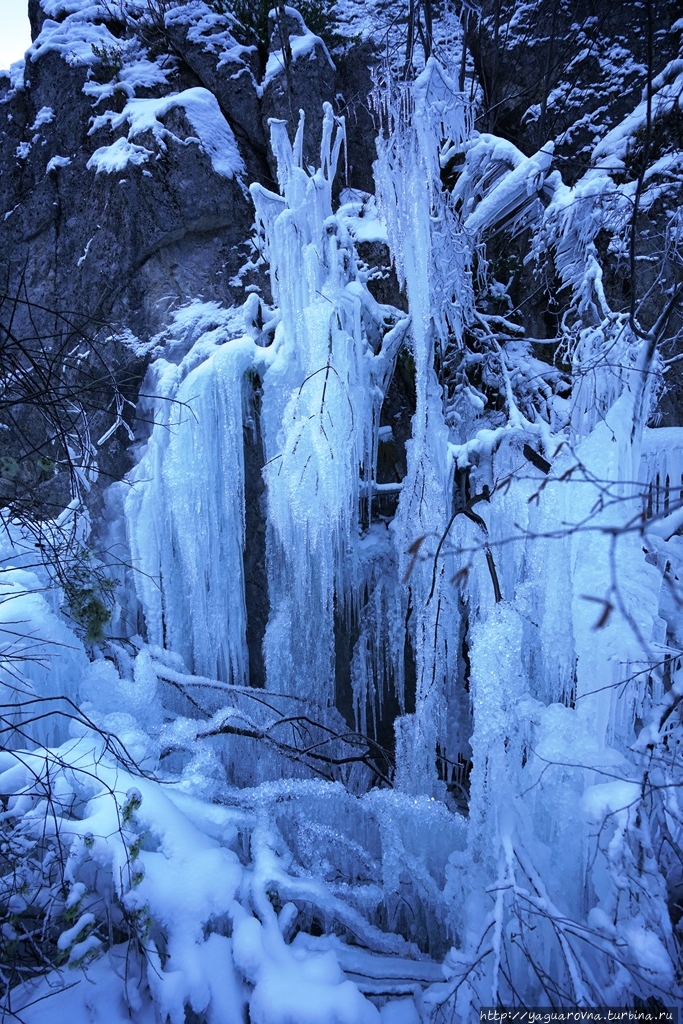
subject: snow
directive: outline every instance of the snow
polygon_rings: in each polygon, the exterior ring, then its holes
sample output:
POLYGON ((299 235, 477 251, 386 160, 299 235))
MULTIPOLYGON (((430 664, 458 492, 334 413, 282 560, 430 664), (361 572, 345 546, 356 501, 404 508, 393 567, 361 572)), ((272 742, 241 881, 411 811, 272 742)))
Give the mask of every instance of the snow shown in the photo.
POLYGON ((25 61, 26 60, 23 59, 13 62, 10 66, 9 70, 10 86, 13 91, 21 92, 24 87, 25 61))
POLYGON ((635 811, 641 798, 641 789, 636 783, 618 781, 593 786, 586 790, 581 801, 582 807, 589 820, 598 825, 602 823, 607 816, 624 814, 622 812, 635 811))
POLYGON ((648 533, 658 535, 668 540, 675 534, 679 532, 683 526, 683 509, 679 507, 669 514, 656 522, 651 523, 648 527, 648 533))
POLYGON ((139 996, 140 978, 131 977, 126 981, 129 958, 127 947, 123 946, 114 949, 87 967, 83 974, 62 970, 53 972, 27 985, 25 991, 13 1001, 14 1008, 28 1024, 51 1024, 56 1020, 68 1020, 75 1024, 127 1024, 130 1020, 130 1004, 139 1002, 135 1008, 136 1020, 143 1024, 154 1024, 156 1019, 154 1007, 150 999, 139 996))
POLYGON ((54 119, 54 111, 52 107, 44 106, 39 110, 29 131, 33 132, 43 125, 52 123, 54 119))
POLYGON ((109 111, 94 118, 90 134, 107 127, 114 131, 128 124, 127 138, 120 137, 111 146, 98 148, 88 163, 89 168, 110 173, 124 169, 128 162, 138 165, 148 160, 151 152, 131 141, 146 132, 151 132, 159 149, 165 151, 168 139, 184 144, 195 143, 209 156, 215 172, 227 178, 244 175, 245 167, 232 131, 224 117, 213 94, 199 86, 162 99, 130 99, 120 114, 109 111), (180 139, 164 125, 163 118, 176 109, 182 110, 196 135, 180 139))
MULTIPOLYGON (((90 73, 83 87, 84 93, 99 102, 114 95, 117 90, 132 98, 136 90, 168 85, 168 69, 160 62, 148 59, 148 51, 137 40, 122 41, 112 33, 102 17, 102 8, 96 0, 78 0, 72 3, 46 3, 42 5, 46 15, 39 34, 27 51, 26 58, 29 76, 32 64, 48 53, 56 53, 72 67, 77 66, 94 69, 105 64, 110 72, 110 80, 104 83, 96 82, 90 73)), ((122 6, 123 16, 130 16, 129 8, 133 5, 129 1, 122 6)))
MULTIPOLYGON (((592 155, 592 163, 595 167, 618 170, 622 166, 631 140, 638 130, 645 126, 647 115, 647 101, 644 96, 639 105, 611 131, 604 136, 595 148, 592 155)), ((680 104, 681 89, 683 85, 683 62, 675 60, 668 64, 662 72, 652 80, 652 95, 653 117, 661 117, 680 104)))
POLYGON ((343 189, 340 195, 340 205, 337 211, 337 217, 350 233, 356 243, 373 242, 388 243, 386 226, 382 221, 378 213, 374 196, 351 189, 343 189))
POLYGON ((650 929, 639 922, 629 925, 625 930, 625 936, 629 952, 652 978, 666 989, 674 984, 673 974, 669 954, 661 939, 650 929))
POLYGON ((219 66, 223 64, 240 63, 254 51, 254 46, 244 46, 236 41, 233 34, 234 23, 229 13, 218 13, 203 2, 180 5, 167 11, 165 23, 168 27, 177 24, 188 27, 188 41, 201 45, 204 50, 219 56, 219 66))
MULTIPOLYGON (((318 59, 318 55, 321 50, 330 67, 334 67, 324 42, 311 32, 307 31, 303 34, 289 37, 292 63, 306 59, 318 59)), ((264 76, 260 84, 262 90, 266 88, 270 82, 285 70, 285 60, 282 50, 276 50, 269 54, 264 76)), ((294 14, 299 14, 290 8, 294 14)))
POLYGON ((100 147, 95 151, 86 164, 87 170, 93 170, 97 173, 116 173, 124 170, 130 164, 137 166, 145 163, 153 156, 152 152, 144 147, 131 143, 125 137, 120 137, 111 145, 104 147, 100 147))
POLYGON ((284 943, 278 927, 265 927, 253 918, 247 918, 238 923, 233 940, 235 961, 243 973, 255 986, 250 1003, 250 1017, 257 1024, 370 1024, 379 1024, 380 1018, 377 1010, 342 973, 333 952, 314 953, 293 943, 289 946, 284 943))
POLYGON ((60 168, 69 166, 71 163, 71 157, 55 156, 48 161, 46 168, 46 174, 56 171, 60 168))
POLYGON ((116 48, 118 41, 104 24, 95 24, 92 19, 94 5, 74 3, 63 21, 52 20, 54 16, 61 14, 61 10, 53 10, 53 5, 47 4, 46 16, 40 33, 26 53, 26 58, 29 75, 31 64, 49 52, 56 52, 71 65, 89 65, 95 63, 96 59, 92 46, 116 48))

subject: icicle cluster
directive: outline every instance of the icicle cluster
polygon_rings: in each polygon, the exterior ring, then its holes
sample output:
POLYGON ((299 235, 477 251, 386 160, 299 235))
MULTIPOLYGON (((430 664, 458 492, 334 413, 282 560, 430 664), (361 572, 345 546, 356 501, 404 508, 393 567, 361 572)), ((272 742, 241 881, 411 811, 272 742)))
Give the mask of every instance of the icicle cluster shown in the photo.
POLYGON ((332 214, 331 187, 343 138, 343 122, 336 127, 330 104, 325 107, 320 169, 310 176, 302 167, 303 114, 292 147, 283 122, 272 123, 271 134, 282 197, 255 185, 252 189, 258 219, 264 232, 264 251, 270 263, 274 298, 282 317, 275 336, 276 354, 263 381, 263 415, 268 513, 268 556, 271 614, 264 645, 269 686, 331 704, 334 700, 334 647, 335 615, 342 616, 356 582, 359 503, 362 478, 370 487, 378 417, 377 397, 372 384, 370 353, 361 318, 363 300, 356 282, 355 253, 345 228, 332 214))
POLYGON ((135 586, 144 612, 148 642, 175 651, 195 674, 242 683, 248 681, 243 569, 244 527, 243 402, 242 382, 246 371, 253 365, 255 344, 248 338, 227 342, 227 331, 219 329, 201 334, 197 344, 178 366, 163 359, 155 362, 149 391, 155 395, 148 411, 153 423, 151 436, 132 476, 126 507, 135 586))

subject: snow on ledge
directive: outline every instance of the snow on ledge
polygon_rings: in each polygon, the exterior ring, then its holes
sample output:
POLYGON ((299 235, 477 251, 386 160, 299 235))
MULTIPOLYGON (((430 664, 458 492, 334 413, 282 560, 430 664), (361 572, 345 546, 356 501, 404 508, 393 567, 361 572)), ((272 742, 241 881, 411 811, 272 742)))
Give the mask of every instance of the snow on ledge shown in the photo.
POLYGON ((87 163, 86 168, 97 172, 114 173, 124 170, 128 164, 139 165, 149 160, 152 155, 151 151, 130 142, 125 137, 120 137, 112 145, 100 148, 95 151, 87 163))
POLYGON ((89 134, 107 126, 114 130, 128 124, 129 128, 127 138, 121 137, 111 145, 97 150, 88 163, 87 168, 109 172, 122 170, 129 162, 139 164, 149 159, 152 151, 133 143, 134 138, 150 130, 162 151, 166 150, 166 140, 170 138, 185 144, 195 141, 210 158, 215 172, 227 178, 244 175, 246 169, 232 131, 221 111, 215 96, 203 87, 195 87, 172 96, 159 99, 130 99, 120 114, 110 111, 94 119, 89 134), (175 108, 182 108, 197 136, 179 140, 160 120, 175 108))
MULTIPOLYGON (((318 45, 332 69, 334 65, 324 42, 321 38, 308 30, 302 35, 289 37, 292 59, 292 63, 304 58, 311 60, 316 59, 315 50, 318 45)), ((285 71, 285 61, 281 49, 270 53, 267 64, 265 74, 260 86, 262 90, 278 75, 285 71)), ((286 8, 286 13, 294 10, 290 8, 286 8)))
POLYGON ((57 155, 51 158, 48 163, 46 169, 46 174, 57 171, 60 168, 69 166, 71 163, 71 158, 63 156, 57 155))

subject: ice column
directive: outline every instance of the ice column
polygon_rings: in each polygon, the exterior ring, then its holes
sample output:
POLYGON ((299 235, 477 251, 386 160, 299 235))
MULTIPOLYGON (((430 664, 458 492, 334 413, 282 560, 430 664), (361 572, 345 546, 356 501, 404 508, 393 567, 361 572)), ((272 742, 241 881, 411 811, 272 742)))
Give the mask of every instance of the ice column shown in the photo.
POLYGON ((144 612, 149 642, 181 654, 189 669, 199 675, 241 683, 248 681, 248 662, 245 638, 246 622, 243 567, 244 527, 243 406, 242 380, 254 357, 254 343, 246 337, 220 346, 202 362, 187 372, 195 356, 180 367, 158 360, 153 430, 143 457, 130 476, 132 487, 125 504, 137 594, 144 612))
POLYGON ((270 264, 273 296, 282 317, 275 336, 275 357, 265 377, 262 422, 265 446, 268 522, 267 554, 271 611, 264 644, 268 687, 330 704, 334 701, 334 614, 342 614, 357 576, 358 509, 360 473, 369 471, 373 453, 373 407, 376 400, 369 382, 370 355, 361 322, 361 301, 354 287, 355 258, 351 242, 341 223, 332 215, 331 184, 343 136, 343 124, 336 129, 330 105, 326 103, 320 167, 311 177, 302 167, 303 115, 292 147, 283 122, 271 121, 272 146, 277 159, 281 197, 255 184, 251 189, 264 238, 264 252, 270 264))
POLYGON ((472 297, 468 248, 456 212, 440 185, 439 151, 444 139, 456 147, 462 146, 468 129, 465 102, 438 62, 431 58, 412 88, 386 90, 379 102, 384 123, 378 144, 376 172, 379 205, 387 223, 390 244, 399 279, 406 288, 412 320, 412 350, 415 367, 416 401, 412 439, 408 446, 408 467, 393 528, 401 576, 407 579, 407 597, 410 607, 409 627, 416 667, 416 711, 397 722, 397 785, 412 792, 435 792, 438 788, 435 773, 435 745, 447 734, 446 686, 457 674, 458 597, 450 584, 449 559, 436 557, 437 545, 447 526, 451 510, 452 470, 447 454, 448 433, 444 422, 442 396, 433 367, 435 343, 458 340, 471 307, 472 297), (420 543, 420 557, 411 562, 409 551, 420 543))

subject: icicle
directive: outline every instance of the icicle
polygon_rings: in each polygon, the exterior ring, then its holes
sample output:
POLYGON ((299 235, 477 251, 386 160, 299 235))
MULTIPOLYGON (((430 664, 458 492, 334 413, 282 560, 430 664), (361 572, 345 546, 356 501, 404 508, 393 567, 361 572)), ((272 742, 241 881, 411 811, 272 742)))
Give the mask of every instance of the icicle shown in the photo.
POLYGON ((130 477, 133 486, 125 503, 136 589, 145 615, 149 643, 180 653, 190 671, 204 676, 242 683, 248 680, 243 562, 244 536, 244 496, 242 380, 257 351, 251 338, 224 344, 183 378, 182 369, 162 363, 154 412, 155 424, 143 458, 130 477))
POLYGON ((50 604, 56 605, 62 595, 58 591, 51 603, 50 587, 34 573, 4 564, 0 580, 0 702, 4 706, 0 723, 2 746, 7 749, 27 748, 35 744, 50 746, 64 742, 69 734, 70 718, 82 697, 81 681, 89 663, 82 643, 50 604))
POLYGON ((378 203, 387 223, 390 245, 400 281, 405 284, 411 312, 411 338, 415 369, 416 409, 413 419, 413 436, 408 446, 408 469, 392 529, 399 560, 399 574, 407 583, 410 612, 410 636, 417 671, 415 715, 397 723, 397 782, 412 791, 435 793, 440 791, 435 772, 436 745, 444 740, 448 728, 444 696, 447 680, 457 675, 459 616, 456 593, 450 584, 449 562, 436 554, 451 514, 452 467, 447 457, 448 433, 444 423, 442 396, 433 368, 435 345, 459 340, 472 306, 470 250, 451 197, 441 188, 439 154, 443 139, 461 149, 469 126, 465 102, 443 69, 433 58, 413 86, 383 97, 384 134, 378 142, 378 203), (409 555, 418 544, 419 558, 409 555))
POLYGON ((373 731, 376 735, 377 724, 382 715, 383 704, 387 694, 394 692, 401 710, 405 713, 405 684, 404 625, 406 611, 401 587, 396 577, 395 559, 389 550, 383 558, 376 560, 383 570, 377 580, 376 573, 366 582, 371 595, 360 612, 359 637, 354 648, 351 671, 356 726, 363 734, 368 732, 368 708, 372 716, 373 731))
POLYGON ((284 203, 278 211, 277 199, 256 186, 252 190, 271 266, 276 268, 276 299, 283 318, 276 334, 277 356, 264 378, 263 423, 267 462, 268 556, 271 614, 264 644, 268 686, 331 703, 334 698, 334 615, 343 613, 355 578, 361 467, 367 466, 373 450, 374 405, 378 401, 370 380, 371 362, 366 358, 367 344, 361 328, 361 299, 349 285, 355 273, 355 258, 348 234, 332 214, 331 187, 343 136, 343 122, 336 127, 330 104, 325 105, 320 169, 310 177, 300 167, 299 143, 292 148, 280 122, 271 125, 284 203))

